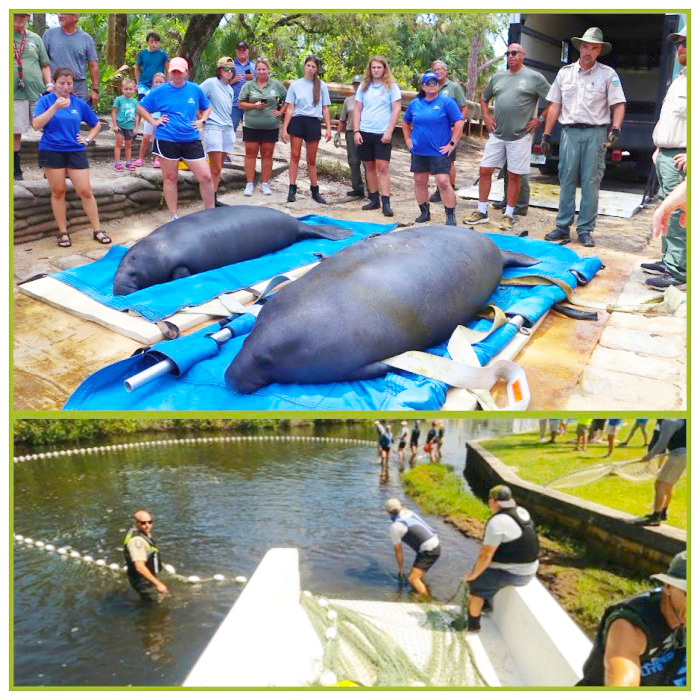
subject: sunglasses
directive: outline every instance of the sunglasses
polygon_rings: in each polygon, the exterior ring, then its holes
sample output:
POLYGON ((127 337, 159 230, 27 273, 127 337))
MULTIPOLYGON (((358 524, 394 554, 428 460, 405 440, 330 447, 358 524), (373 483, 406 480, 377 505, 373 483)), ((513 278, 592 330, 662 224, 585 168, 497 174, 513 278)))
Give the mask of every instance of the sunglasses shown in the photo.
POLYGON ((676 42, 676 46, 679 47, 686 47, 686 39, 681 39, 676 42))
POLYGON ((439 82, 433 79, 432 79, 427 82, 423 83, 424 85, 433 86, 438 86, 439 84, 439 82))
POLYGON ((522 53, 519 51, 507 51, 506 54, 506 56, 516 56, 520 53, 522 53))
POLYGON ((233 70, 233 68, 231 67, 221 67, 222 70, 228 72, 234 71, 233 70))
POLYGON ((137 524, 143 525, 148 524, 152 524, 153 522, 153 520, 136 520, 137 524))

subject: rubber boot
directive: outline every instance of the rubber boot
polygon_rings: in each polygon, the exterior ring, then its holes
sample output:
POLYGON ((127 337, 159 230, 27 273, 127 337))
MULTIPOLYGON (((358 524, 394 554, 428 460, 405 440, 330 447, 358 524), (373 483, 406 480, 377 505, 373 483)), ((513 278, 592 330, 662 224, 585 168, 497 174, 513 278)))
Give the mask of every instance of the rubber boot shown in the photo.
POLYGON ((421 213, 415 220, 416 223, 421 223, 426 222, 430 220, 430 216, 429 203, 427 202, 419 205, 421 213))
POLYGON ((363 206, 361 210, 372 210, 380 208, 379 192, 369 192, 369 203, 363 206))
POLYGON ((394 215, 393 211, 390 206, 390 196, 381 196, 382 211, 383 215, 387 217, 393 217, 394 215))
POLYGON ((23 175, 21 169, 20 161, 21 155, 21 151, 14 151, 14 181, 23 181, 23 175))
POLYGON ((455 215, 455 207, 449 208, 445 206, 446 218, 446 226, 457 226, 455 215))
POLYGON ((480 616, 474 617, 468 614, 467 627, 467 631, 472 632, 477 632, 481 630, 480 621, 480 616))
POLYGON ((311 196, 313 200, 321 204, 327 204, 326 200, 321 196, 319 190, 319 186, 311 186, 311 196))
POLYGON ((287 202, 295 202, 296 200, 297 185, 291 185, 290 183, 288 193, 287 202))
POLYGON ((437 203, 441 201, 441 196, 439 188, 436 188, 436 189, 432 196, 430 197, 429 202, 436 203, 437 203))

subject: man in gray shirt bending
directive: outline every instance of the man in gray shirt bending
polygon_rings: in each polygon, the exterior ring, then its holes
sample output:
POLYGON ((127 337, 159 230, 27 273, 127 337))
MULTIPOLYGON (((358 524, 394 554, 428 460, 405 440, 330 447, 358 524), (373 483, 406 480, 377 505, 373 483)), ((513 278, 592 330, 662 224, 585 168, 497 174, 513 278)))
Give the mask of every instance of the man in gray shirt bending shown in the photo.
POLYGON ((93 38, 88 34, 76 26, 80 15, 58 13, 59 27, 47 29, 44 33, 42 39, 51 63, 51 71, 61 67, 69 68, 74 74, 74 94, 94 106, 99 99, 99 87, 100 83, 97 54, 93 38), (87 86, 87 74, 89 70, 91 81, 91 88, 89 92, 87 86))

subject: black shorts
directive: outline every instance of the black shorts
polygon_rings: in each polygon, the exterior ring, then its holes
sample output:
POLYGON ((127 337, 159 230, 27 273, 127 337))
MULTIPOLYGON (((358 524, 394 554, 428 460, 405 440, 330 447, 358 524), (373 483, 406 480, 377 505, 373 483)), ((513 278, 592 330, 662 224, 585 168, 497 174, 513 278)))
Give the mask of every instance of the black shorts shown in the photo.
POLYGON ((413 567, 427 572, 435 563, 438 559, 441 553, 441 546, 439 545, 432 550, 425 552, 418 552, 413 563, 413 567))
POLYGON ((176 142, 154 139, 152 153, 166 160, 196 160, 203 159, 205 156, 201 140, 189 142, 176 142))
POLYGON ((419 443, 419 439, 420 435, 419 434, 414 437, 413 434, 410 439, 410 446, 413 447, 417 447, 419 443))
POLYGON ((276 143, 278 140, 279 129, 259 129, 243 126, 243 141, 246 142, 269 143, 276 143))
POLYGON ((405 449, 406 445, 406 441, 405 440, 401 440, 399 443, 398 448, 401 449, 405 449))
POLYGON ((87 156, 85 151, 58 152, 51 151, 39 150, 38 155, 38 162, 39 166, 52 169, 61 169, 65 168, 72 169, 87 169, 89 166, 87 156))
POLYGON ((318 142, 321 138, 321 121, 315 117, 305 116, 293 116, 288 126, 288 133, 292 136, 300 138, 307 142, 318 142))
POLYGON ((449 156, 422 156, 411 154, 411 172, 418 173, 424 173, 428 172, 433 175, 440 174, 449 174, 452 162, 449 156))
POLYGON ((134 137, 134 131, 133 129, 129 129, 118 127, 118 131, 126 141, 132 141, 134 137))
POLYGON ((357 147, 357 151, 361 161, 366 161, 383 160, 390 161, 392 147, 392 143, 385 144, 381 142, 383 134, 379 134, 366 132, 360 132, 364 142, 357 147))

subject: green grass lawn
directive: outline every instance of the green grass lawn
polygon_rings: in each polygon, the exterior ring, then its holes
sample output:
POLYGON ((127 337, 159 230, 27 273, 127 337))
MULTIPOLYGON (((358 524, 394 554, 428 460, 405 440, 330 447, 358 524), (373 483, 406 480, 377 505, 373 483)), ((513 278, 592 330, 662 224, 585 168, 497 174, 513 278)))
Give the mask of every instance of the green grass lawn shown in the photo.
MULTIPOLYGON (((509 436, 481 442, 482 446, 510 467, 515 469, 520 478, 540 485, 544 485, 561 476, 599 464, 628 460, 645 454, 646 450, 642 445, 642 435, 638 432, 634 435, 633 445, 624 448, 616 447, 611 458, 606 459, 607 443, 589 445, 585 453, 574 451, 575 439, 575 424, 569 424, 567 435, 558 436, 555 444, 538 443, 539 436, 536 432, 509 436)), ((653 499, 654 483, 653 478, 643 481, 631 481, 615 475, 610 475, 581 486, 558 489, 563 492, 626 512, 634 516, 640 516, 650 512, 653 499)), ((674 495, 668 515, 668 524, 687 530, 687 472, 681 478, 674 489, 674 495)), ((618 440, 624 440, 631 428, 631 420, 618 432, 618 440)))

